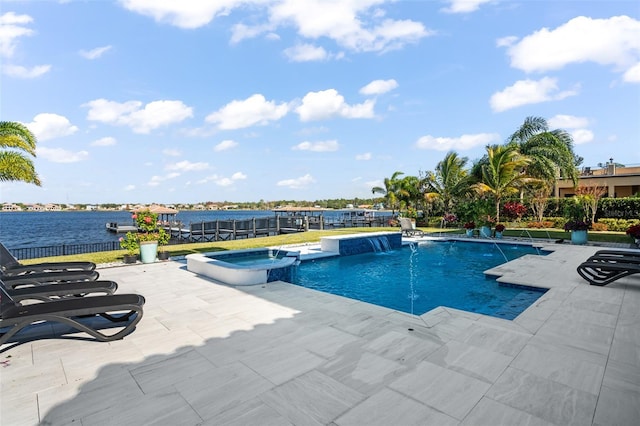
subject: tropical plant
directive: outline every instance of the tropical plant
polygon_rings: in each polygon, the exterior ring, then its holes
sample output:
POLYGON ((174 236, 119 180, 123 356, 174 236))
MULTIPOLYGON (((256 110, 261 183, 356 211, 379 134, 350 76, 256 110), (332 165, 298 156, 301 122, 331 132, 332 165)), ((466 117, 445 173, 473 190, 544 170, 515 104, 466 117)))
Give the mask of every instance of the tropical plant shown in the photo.
POLYGON ((399 171, 395 171, 390 178, 384 178, 384 187, 377 186, 372 188, 372 194, 382 194, 384 198, 386 205, 392 209, 393 213, 395 213, 395 210, 399 207, 398 204, 399 177, 405 173, 399 171))
POLYGON ((592 223, 595 221, 599 201, 607 191, 607 188, 601 186, 593 185, 581 185, 576 188, 576 194, 582 203, 587 215, 592 223))
POLYGON ((467 157, 459 157, 457 153, 452 151, 446 154, 445 158, 436 165, 435 171, 431 173, 427 173, 423 179, 426 189, 427 195, 437 196, 443 203, 445 215, 451 213, 456 200, 467 195, 471 192, 470 187, 470 177, 465 167, 468 161, 467 157))
POLYGON ((125 237, 120 237, 119 240, 121 248, 125 249, 128 255, 132 256, 136 254, 136 252, 139 248, 139 242, 136 234, 132 232, 127 232, 125 237))
POLYGON ((36 138, 30 130, 25 126, 16 122, 0 121, 0 128, 0 165, 0 181, 21 181, 41 186, 41 182, 36 172, 32 161, 24 152, 36 158, 36 138))
POLYGON ((528 191, 531 198, 530 201, 530 206, 533 214, 539 223, 543 221, 544 213, 549 203, 549 198, 551 194, 553 187, 549 182, 544 181, 540 181, 529 185, 528 191))
POLYGON ((569 133, 561 129, 550 130, 547 121, 540 117, 527 117, 524 122, 509 138, 508 144, 515 147, 520 154, 527 156, 530 160, 526 167, 526 171, 529 176, 552 183, 560 176, 566 179, 571 179, 576 186, 578 179, 577 167, 582 160, 573 151, 573 139, 569 133))
POLYGON ((635 239, 640 239, 640 224, 629 227, 628 230, 627 228, 626 234, 635 239))
POLYGON ((495 231, 498 232, 503 232, 505 229, 505 225, 501 224, 497 224, 495 227, 495 231))
POLYGON ((527 207, 519 202, 514 201, 510 201, 505 203, 503 207, 503 214, 509 218, 514 219, 521 220, 522 216, 527 212, 527 207))
POLYGON ((574 196, 565 206, 564 215, 568 220, 564 226, 565 231, 584 230, 589 230, 591 223, 587 218, 587 213, 583 201, 581 200, 581 196, 574 196))
POLYGON ((481 169, 482 181, 472 185, 480 194, 491 194, 495 202, 495 218, 498 222, 500 218, 500 207, 502 199, 507 196, 516 193, 526 184, 534 180, 523 173, 524 168, 530 163, 529 159, 519 153, 513 145, 496 145, 487 147, 487 162, 481 165, 481 169))
POLYGON ((475 229, 476 225, 475 226, 475 222, 471 221, 467 222, 462 226, 466 229, 475 229))

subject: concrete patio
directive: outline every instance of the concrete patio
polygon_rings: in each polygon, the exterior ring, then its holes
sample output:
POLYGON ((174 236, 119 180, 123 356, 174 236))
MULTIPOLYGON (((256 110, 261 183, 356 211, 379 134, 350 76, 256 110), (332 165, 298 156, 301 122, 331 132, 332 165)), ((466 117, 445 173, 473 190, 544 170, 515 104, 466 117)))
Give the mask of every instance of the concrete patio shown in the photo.
POLYGON ((100 269, 101 278, 118 281, 120 293, 140 293, 146 297, 145 314, 136 331, 122 340, 108 343, 68 338, 41 339, 11 347, 0 353, 0 424, 5 425, 337 425, 636 425, 640 424, 640 277, 628 277, 606 287, 589 286, 575 271, 576 266, 599 248, 590 246, 551 245, 555 252, 545 257, 527 256, 494 269, 505 282, 546 287, 551 289, 513 322, 441 307, 419 317, 279 282, 244 288, 232 288, 189 273, 181 261, 100 269))

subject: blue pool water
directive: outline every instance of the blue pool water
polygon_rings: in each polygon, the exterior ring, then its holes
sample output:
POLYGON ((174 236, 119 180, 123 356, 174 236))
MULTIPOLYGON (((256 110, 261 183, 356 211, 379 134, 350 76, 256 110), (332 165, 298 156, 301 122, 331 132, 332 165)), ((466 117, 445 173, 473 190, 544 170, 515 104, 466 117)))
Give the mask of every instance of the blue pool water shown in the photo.
POLYGON ((439 306, 443 306, 512 320, 538 299, 546 290, 502 285, 484 275, 483 271, 504 263, 506 258, 512 260, 526 254, 543 254, 531 246, 521 245, 499 244, 500 250, 494 244, 457 242, 430 242, 387 252, 367 253, 306 261, 299 266, 293 278, 294 284, 375 304, 408 313, 420 315, 439 306))

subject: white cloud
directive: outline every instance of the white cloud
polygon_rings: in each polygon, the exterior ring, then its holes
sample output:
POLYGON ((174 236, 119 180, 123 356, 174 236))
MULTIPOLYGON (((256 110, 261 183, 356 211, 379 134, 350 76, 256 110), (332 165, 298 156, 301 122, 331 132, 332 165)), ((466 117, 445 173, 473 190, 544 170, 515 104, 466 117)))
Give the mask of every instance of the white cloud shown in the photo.
POLYGON ((590 142, 594 139, 594 135, 593 132, 587 129, 577 129, 575 130, 570 132, 573 140, 576 145, 578 145, 590 142))
POLYGON ((37 147, 36 152, 39 158, 42 158, 52 162, 59 163, 71 163, 83 161, 89 158, 89 153, 86 151, 81 151, 75 152, 59 148, 37 147))
POLYGON ((589 120, 584 117, 578 117, 569 115, 565 115, 559 114, 547 120, 547 122, 550 128, 569 129, 581 128, 589 126, 589 120))
POLYGON ((277 186, 282 186, 287 187, 291 189, 303 189, 307 187, 311 184, 317 181, 309 174, 307 174, 298 178, 282 180, 277 182, 277 186))
POLYGON ((50 113, 43 113, 36 115, 31 123, 25 123, 31 132, 33 132, 39 141, 43 141, 56 138, 70 135, 74 133, 78 130, 77 126, 72 125, 66 117, 50 113))
POLYGON ((181 174, 177 172, 173 172, 168 174, 164 176, 160 176, 156 175, 152 176, 150 180, 147 185, 150 186, 154 187, 159 185, 163 182, 172 179, 177 178, 181 174))
POLYGON ((346 104, 343 96, 338 93, 334 88, 323 91, 307 93, 302 100, 302 104, 295 109, 299 116, 301 121, 307 121, 327 119, 336 116, 347 118, 372 118, 375 116, 374 112, 375 100, 367 100, 360 104, 350 105, 346 104))
POLYGON ((355 157, 356 160, 361 161, 367 161, 372 159, 372 154, 369 152, 365 153, 359 154, 358 153, 355 157))
MULTIPOLYGON (((640 21, 634 19, 627 16, 616 16, 605 19, 595 19, 583 16, 579 16, 554 29, 543 28, 525 37, 517 43, 513 43, 507 52, 511 59, 511 66, 527 72, 542 72, 561 69, 567 65, 575 63, 594 62, 601 65, 612 65, 618 71, 627 73, 637 65, 640 58, 640 21)), ((625 81, 634 82, 632 72, 631 79, 625 81)))
POLYGON ((333 40, 340 46, 356 52, 367 51, 384 51, 400 48, 409 43, 414 43, 431 34, 422 23, 409 20, 399 20, 385 19, 381 9, 370 11, 372 7, 384 2, 384 0, 350 1, 337 0, 283 0, 271 4, 269 21, 274 27, 289 26, 293 25, 297 30, 298 34, 304 38, 316 40, 322 38, 327 38, 333 40))
POLYGON ((50 65, 43 65, 35 66, 31 68, 27 68, 23 66, 18 65, 6 64, 2 64, 2 73, 10 77, 26 79, 31 79, 39 77, 45 74, 50 71, 51 67, 50 65))
POLYGON ((420 149, 427 149, 439 151, 459 150, 462 151, 468 150, 480 146, 484 146, 489 144, 498 142, 500 138, 498 134, 492 133, 482 133, 478 134, 463 135, 455 138, 447 137, 435 137, 430 135, 422 136, 416 143, 416 147, 420 149))
POLYGON ((180 122, 193 116, 192 109, 180 101, 163 100, 150 102, 143 107, 142 101, 129 101, 124 103, 120 103, 103 99, 96 99, 84 105, 90 108, 86 119, 93 121, 97 121, 109 124, 130 126, 135 133, 146 134, 157 128, 180 122))
POLYGON ((500 112, 523 105, 532 104, 555 100, 559 100, 578 94, 578 89, 576 88, 569 90, 559 91, 556 78, 545 77, 538 81, 526 79, 518 81, 511 86, 504 89, 503 91, 494 93, 491 97, 490 102, 491 107, 495 112, 500 112))
POLYGON ((375 80, 360 89, 359 93, 365 95, 377 95, 386 93, 398 87, 398 83, 393 78, 388 80, 375 80))
POLYGON ((104 137, 91 142, 90 146, 112 146, 117 144, 117 142, 115 138, 111 137, 104 137))
POLYGON ((240 172, 236 172, 230 177, 220 176, 216 174, 208 176, 207 177, 196 182, 198 184, 207 184, 211 182, 219 186, 224 187, 228 187, 232 185, 237 181, 246 179, 248 177, 244 173, 240 172))
POLYGON ((156 22, 165 23, 182 28, 189 29, 198 28, 207 24, 212 21, 215 17, 229 14, 231 10, 237 7, 254 3, 263 3, 259 0, 234 0, 212 1, 181 1, 129 0, 120 0, 120 4, 128 10, 153 18, 156 22))
POLYGON ((280 119, 288 113, 289 107, 285 102, 278 105, 273 101, 267 101, 262 94, 255 94, 242 101, 235 100, 229 103, 216 112, 210 114, 206 117, 206 121, 210 123, 217 123, 219 128, 227 130, 237 129, 249 127, 255 125, 266 125, 271 121, 275 121, 280 119))
POLYGON ((105 52, 109 51, 112 47, 111 45, 107 45, 107 46, 100 47, 89 50, 88 51, 84 50, 80 50, 79 53, 81 56, 87 59, 92 60, 100 58, 105 52))
POLYGON ((180 150, 176 149, 163 149, 162 152, 165 155, 173 157, 177 157, 181 155, 182 154, 180 150))
POLYGON ((339 148, 339 143, 335 140, 330 140, 328 141, 322 141, 312 142, 306 141, 292 147, 293 150, 300 150, 318 152, 326 152, 337 151, 339 148))
POLYGON ((281 0, 277 1, 261 0, 239 0, 178 2, 145 0, 120 0, 121 4, 128 10, 150 17, 161 23, 166 23, 183 28, 196 28, 206 25, 218 16, 229 15, 235 8, 248 7, 253 9, 252 25, 239 23, 233 27, 231 42, 238 43, 244 39, 266 34, 268 38, 278 37, 274 32, 279 28, 294 27, 300 37, 313 40, 327 38, 352 51, 383 51, 400 48, 409 43, 414 43, 432 34, 422 23, 410 20, 394 20, 385 18, 385 13, 378 6, 388 0, 345 1, 341 0, 281 0))
POLYGON ((328 52, 322 47, 311 45, 313 44, 298 44, 292 47, 291 47, 284 50, 284 55, 288 57, 290 61, 294 62, 298 62, 321 61, 327 59, 329 56, 328 52))
POLYGON ((570 133, 575 144, 577 145, 587 143, 594 139, 594 135, 592 131, 586 128, 590 124, 588 119, 584 117, 579 117, 568 115, 557 115, 547 120, 550 128, 555 129, 571 129, 570 133))
POLYGON ((495 0, 448 0, 449 6, 441 9, 443 12, 452 13, 466 13, 473 12, 479 9, 482 4, 488 3, 495 0))
POLYGON ((186 160, 171 164, 167 164, 165 167, 166 170, 174 170, 182 172, 195 171, 205 170, 209 168, 209 164, 205 162, 199 162, 193 163, 186 160))
POLYGON ((634 83, 640 83, 640 62, 635 65, 629 68, 623 75, 623 80, 627 82, 634 83))
POLYGON ((214 151, 219 152, 231 149, 239 145, 238 144, 238 143, 232 140, 225 140, 221 142, 214 146, 214 151))
POLYGON ((18 15, 13 12, 8 12, 0 16, 0 56, 7 57, 12 57, 17 45, 17 40, 21 37, 33 35, 36 32, 24 26, 33 22, 33 19, 27 15, 18 15))

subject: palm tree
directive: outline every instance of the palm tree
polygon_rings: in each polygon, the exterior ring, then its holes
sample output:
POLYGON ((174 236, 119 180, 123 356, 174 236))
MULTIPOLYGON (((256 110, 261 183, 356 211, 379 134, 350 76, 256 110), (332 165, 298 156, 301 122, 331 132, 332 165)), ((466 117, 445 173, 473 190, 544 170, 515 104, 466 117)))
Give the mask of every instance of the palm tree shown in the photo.
POLYGON ((36 139, 32 132, 25 126, 16 122, 1 121, 0 126, 0 162, 0 181, 21 181, 41 186, 41 182, 35 170, 32 160, 21 152, 25 152, 34 157, 36 156, 36 139))
POLYGON ((480 193, 488 193, 492 194, 495 201, 496 215, 496 222, 499 222, 499 217, 501 200, 506 196, 516 193, 526 184, 535 180, 527 176, 524 172, 525 168, 532 162, 529 158, 519 153, 514 145, 496 145, 487 147, 487 162, 481 166, 482 181, 472 186, 480 193))
POLYGON ((384 187, 377 186, 372 188, 372 194, 383 194, 385 200, 388 207, 391 207, 394 213, 398 202, 399 176, 401 176, 405 173, 399 171, 395 171, 390 178, 384 178, 384 187))
POLYGON ((428 173, 424 179, 426 187, 426 192, 425 197, 431 198, 434 196, 439 197, 444 206, 445 214, 450 213, 454 203, 454 200, 471 192, 470 187, 470 176, 465 168, 468 161, 467 157, 459 157, 456 152, 452 152, 447 153, 444 159, 437 164, 434 173, 428 173))
POLYGON ((519 129, 510 136, 508 144, 515 146, 520 153, 530 158, 530 163, 527 167, 527 175, 544 180, 553 184, 558 176, 558 172, 562 177, 572 180, 576 186, 578 181, 577 163, 580 157, 576 156, 573 150, 573 139, 569 133, 561 129, 549 130, 548 124, 544 118, 538 117, 527 117, 519 129))

